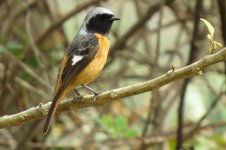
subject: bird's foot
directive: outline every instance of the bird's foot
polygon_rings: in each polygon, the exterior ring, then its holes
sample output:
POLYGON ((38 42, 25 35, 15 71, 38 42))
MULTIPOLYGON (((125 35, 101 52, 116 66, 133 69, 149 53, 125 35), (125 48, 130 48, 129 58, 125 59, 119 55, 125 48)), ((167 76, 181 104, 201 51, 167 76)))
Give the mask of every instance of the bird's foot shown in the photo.
POLYGON ((99 95, 104 92, 102 91, 98 91, 98 92, 88 86, 84 84, 82 84, 80 85, 94 94, 93 103, 95 105, 98 95, 99 95))
POLYGON ((93 104, 95 105, 97 97, 102 93, 103 93, 103 91, 99 91, 94 93, 93 104))
POLYGON ((76 94, 77 95, 73 97, 73 100, 76 101, 81 101, 79 100, 83 97, 82 96, 75 88, 74 91, 76 94))

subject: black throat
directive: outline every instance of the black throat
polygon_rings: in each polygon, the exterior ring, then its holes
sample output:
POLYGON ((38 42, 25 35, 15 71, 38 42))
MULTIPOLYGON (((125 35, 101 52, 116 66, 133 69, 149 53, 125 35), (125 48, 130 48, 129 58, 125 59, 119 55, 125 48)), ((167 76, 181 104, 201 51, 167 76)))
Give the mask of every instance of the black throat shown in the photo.
POLYGON ((100 14, 102 15, 97 15, 91 18, 87 24, 86 23, 86 27, 88 31, 88 32, 97 33, 103 34, 104 35, 108 35, 110 31, 110 30, 113 22, 114 21, 109 19, 113 17, 113 15, 107 14, 100 14))

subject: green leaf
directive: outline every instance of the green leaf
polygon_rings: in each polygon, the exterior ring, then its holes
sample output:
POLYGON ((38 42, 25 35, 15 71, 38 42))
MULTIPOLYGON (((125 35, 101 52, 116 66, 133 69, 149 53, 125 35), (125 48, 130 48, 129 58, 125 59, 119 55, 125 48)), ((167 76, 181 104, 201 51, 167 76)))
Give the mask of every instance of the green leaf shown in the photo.
POLYGON ((112 128, 113 126, 113 120, 111 116, 107 115, 103 115, 99 120, 100 125, 101 125, 107 128, 112 128))
POLYGON ((214 43, 218 46, 216 47, 222 48, 223 45, 221 43, 214 41, 214 43))
POLYGON ((224 136, 220 135, 215 135, 213 138, 216 142, 218 145, 222 145, 222 146, 226 144, 226 142, 224 136))
POLYGON ((6 49, 5 48, 0 46, 0 53, 2 53, 6 51, 6 49))
POLYGON ((115 127, 117 131, 121 132, 128 127, 128 122, 127 118, 123 117, 124 116, 120 116, 116 118, 115 121, 115 127))
POLYGON ((28 64, 34 68, 38 68, 39 65, 35 56, 33 54, 30 58, 29 56, 28 63, 28 64))
POLYGON ((7 50, 8 50, 15 56, 19 59, 21 59, 23 56, 24 55, 23 51, 23 47, 20 43, 13 41, 9 41, 11 42, 6 43, 6 46, 7 50))
POLYGON ((114 133, 115 133, 117 137, 122 136, 123 136, 123 134, 128 127, 128 123, 127 118, 123 117, 124 116, 120 116, 116 118, 114 122, 114 133))
POLYGON ((169 145, 169 150, 175 150, 176 145, 176 141, 177 140, 173 139, 168 141, 169 145))
POLYGON ((137 132, 135 130, 131 129, 129 130, 128 130, 124 132, 123 131, 123 136, 126 138, 135 138, 137 136, 137 132))
POLYGON ((212 25, 206 20, 202 18, 199 20, 203 21, 207 28, 212 38, 213 38, 214 33, 214 29, 212 25))
POLYGON ((6 46, 7 48, 12 50, 13 48, 13 50, 18 49, 22 49, 23 47, 20 43, 13 41, 11 41, 7 43, 6 42, 6 46))
POLYGON ((20 72, 18 76, 22 79, 25 80, 29 80, 31 76, 27 73, 23 71, 21 72, 20 72))
POLYGON ((209 35, 208 33, 207 38, 211 41, 213 41, 212 37, 213 38, 210 34, 209 35))

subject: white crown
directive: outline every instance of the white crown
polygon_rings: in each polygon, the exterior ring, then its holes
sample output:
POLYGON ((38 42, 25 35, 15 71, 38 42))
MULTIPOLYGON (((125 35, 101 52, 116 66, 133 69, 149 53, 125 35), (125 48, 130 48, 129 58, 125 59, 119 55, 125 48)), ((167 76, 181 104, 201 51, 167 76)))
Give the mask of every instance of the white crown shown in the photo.
POLYGON ((98 15, 99 14, 108 14, 113 15, 113 12, 105 8, 101 7, 97 7, 93 9, 87 14, 87 15, 80 29, 79 34, 87 34, 86 23, 88 23, 90 19, 94 16, 98 15))

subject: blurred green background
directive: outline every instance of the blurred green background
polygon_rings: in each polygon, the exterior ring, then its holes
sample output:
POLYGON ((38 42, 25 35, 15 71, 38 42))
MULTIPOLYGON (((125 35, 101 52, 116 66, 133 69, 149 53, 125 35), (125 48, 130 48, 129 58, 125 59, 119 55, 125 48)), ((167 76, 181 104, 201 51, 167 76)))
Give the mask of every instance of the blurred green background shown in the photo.
MULTIPOLYGON (((67 47, 78 31, 88 11, 97 6, 101 6, 111 10, 122 20, 114 23, 110 36, 111 45, 112 49, 106 66, 98 79, 89 86, 99 91, 113 89, 130 85, 155 78, 169 71, 174 64, 178 69, 209 54, 210 43, 206 36, 208 31, 205 25, 200 21, 195 20, 197 14, 211 23, 215 30, 214 39, 224 45, 226 34, 223 30, 226 26, 225 18, 226 2, 222 0, 201 0, 200 4, 195 0, 73 0, 0 0, 0 7, 0 112, 1 116, 13 114, 52 100, 52 94, 61 60, 67 47), (199 24, 194 36, 195 28, 194 23, 199 24), (146 18, 144 25, 138 26, 146 18), (195 46, 192 48, 192 41, 195 46), (223 13, 219 10, 224 9, 223 13)), ((175 149, 177 125, 178 106, 179 100, 183 97, 181 93, 185 93, 184 124, 184 149, 207 150, 223 150, 226 146, 226 124, 225 65, 223 62, 203 70, 203 75, 194 77, 189 80, 186 88, 183 80, 176 81, 153 91, 120 100, 104 106, 92 107, 77 111, 72 110, 57 116, 48 135, 44 137, 42 131, 44 119, 31 121, 22 125, 4 129, 0 129, 0 149, 55 149, 59 150, 68 149, 130 149, 171 150, 175 149)), ((80 92, 84 94, 91 94, 79 87, 80 92)), ((68 97, 74 96, 73 92, 68 97)))

